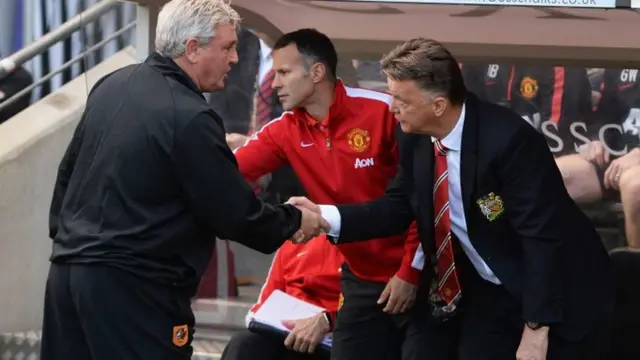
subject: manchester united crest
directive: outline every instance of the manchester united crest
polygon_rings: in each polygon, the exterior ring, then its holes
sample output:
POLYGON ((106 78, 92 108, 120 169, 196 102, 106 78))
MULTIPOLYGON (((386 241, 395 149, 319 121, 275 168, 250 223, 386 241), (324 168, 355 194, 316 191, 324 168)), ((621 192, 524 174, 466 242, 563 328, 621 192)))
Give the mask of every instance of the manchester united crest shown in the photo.
POLYGON ((477 200, 477 204, 479 205, 480 209, 483 214, 490 222, 495 220, 503 214, 504 210, 504 205, 503 201, 500 196, 492 192, 487 195, 477 200))
POLYGON ((520 90, 523 97, 527 99, 531 99, 535 97, 537 95, 538 91, 538 84, 536 80, 532 78, 527 76, 522 79, 520 86, 520 90))
POLYGON ((348 143, 351 148, 357 152, 362 152, 368 149, 370 145, 371 139, 369 132, 365 130, 358 128, 353 128, 347 135, 348 143))

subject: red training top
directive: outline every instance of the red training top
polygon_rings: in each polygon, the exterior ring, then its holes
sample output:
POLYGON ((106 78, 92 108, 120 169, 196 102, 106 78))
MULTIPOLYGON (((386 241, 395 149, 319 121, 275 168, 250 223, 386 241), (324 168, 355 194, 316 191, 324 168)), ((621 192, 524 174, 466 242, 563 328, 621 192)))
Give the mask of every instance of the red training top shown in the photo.
POLYGON ((326 239, 326 235, 322 235, 304 244, 298 245, 287 241, 276 253, 257 301, 250 310, 249 316, 256 312, 273 291, 280 290, 299 299, 323 308, 331 315, 334 325, 339 303, 341 267, 343 261, 343 257, 337 248, 326 239))
MULTIPOLYGON (((397 121, 389 109, 391 97, 386 94, 369 90, 345 87, 339 80, 335 88, 334 100, 326 120, 319 122, 310 117, 304 109, 295 109, 268 123, 248 140, 245 145, 235 151, 240 170, 248 181, 254 181, 288 163, 297 175, 305 189, 310 200, 319 204, 359 203, 372 200, 384 194, 386 187, 397 171, 398 151, 395 139, 395 132, 397 121)), ((414 223, 406 234, 360 242, 337 245, 353 273, 364 281, 386 282, 396 273, 401 279, 418 284, 424 258, 414 223)))

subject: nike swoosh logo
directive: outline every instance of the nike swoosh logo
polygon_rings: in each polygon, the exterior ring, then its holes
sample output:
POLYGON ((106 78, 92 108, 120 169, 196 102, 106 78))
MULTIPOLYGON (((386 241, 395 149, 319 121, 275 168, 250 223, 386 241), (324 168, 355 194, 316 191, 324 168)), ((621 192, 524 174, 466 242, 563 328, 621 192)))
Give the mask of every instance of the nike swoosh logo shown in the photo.
POLYGON ((304 148, 309 147, 314 145, 314 143, 309 143, 301 142, 300 146, 301 144, 301 148, 302 147, 304 148))

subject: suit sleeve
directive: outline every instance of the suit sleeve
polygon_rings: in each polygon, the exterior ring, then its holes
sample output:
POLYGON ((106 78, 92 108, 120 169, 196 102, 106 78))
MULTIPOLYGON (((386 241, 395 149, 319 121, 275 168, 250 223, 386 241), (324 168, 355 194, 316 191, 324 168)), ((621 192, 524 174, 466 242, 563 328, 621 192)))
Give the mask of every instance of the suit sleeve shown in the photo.
POLYGON ((211 111, 199 114, 177 134, 172 155, 180 181, 190 208, 200 226, 208 231, 214 236, 239 242, 260 252, 271 253, 275 251, 300 228, 301 221, 301 212, 293 206, 285 205, 272 206, 259 200, 238 169, 236 159, 226 143, 224 131, 220 125, 221 120, 211 111))
POLYGON ((409 200, 409 196, 412 186, 412 176, 410 171, 413 160, 412 150, 409 143, 403 139, 405 135, 398 129, 395 134, 399 148, 399 162, 397 174, 388 187, 384 195, 375 200, 359 204, 341 205, 337 206, 340 216, 340 237, 331 239, 336 243, 345 243, 368 240, 374 238, 391 236, 401 234, 406 231, 414 220, 414 215, 409 200))
POLYGON ((285 154, 280 144, 285 140, 285 128, 282 120, 276 119, 266 124, 262 129, 251 136, 244 145, 238 148, 234 151, 240 171, 247 181, 253 182, 262 176, 273 172, 287 163, 285 154))
POLYGON ((524 255, 523 316, 525 320, 545 324, 562 322, 562 291, 563 287, 562 270, 562 253, 564 232, 567 225, 562 223, 563 216, 562 209, 567 209, 567 204, 570 200, 564 187, 561 175, 543 136, 531 127, 523 126, 512 137, 502 156, 496 163, 499 167, 499 177, 502 184, 502 194, 505 212, 513 228, 521 239, 524 255))
MULTIPOLYGON (((418 234, 417 224, 414 220, 409 229, 405 242, 405 252, 400 267, 396 273, 399 278, 416 286, 419 283, 424 261, 424 256, 418 234)), ((393 155, 399 162, 398 145, 395 141, 395 134, 397 121, 389 111, 388 116, 391 118, 389 122, 391 125, 389 130, 392 135, 391 138, 393 140, 392 151, 391 151, 393 155)))

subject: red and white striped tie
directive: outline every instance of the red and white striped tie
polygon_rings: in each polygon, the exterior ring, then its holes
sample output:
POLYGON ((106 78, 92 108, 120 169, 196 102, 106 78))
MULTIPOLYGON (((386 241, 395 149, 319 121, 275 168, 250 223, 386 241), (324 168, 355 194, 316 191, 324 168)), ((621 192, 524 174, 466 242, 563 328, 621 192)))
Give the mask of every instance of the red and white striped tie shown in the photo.
POLYGON ((438 139, 434 144, 435 154, 435 165, 434 202, 434 209, 435 213, 434 226, 435 243, 437 251, 436 256, 438 280, 438 292, 440 296, 448 306, 456 302, 461 295, 461 290, 455 265, 451 234, 449 193, 447 159, 446 155, 447 150, 438 139))

